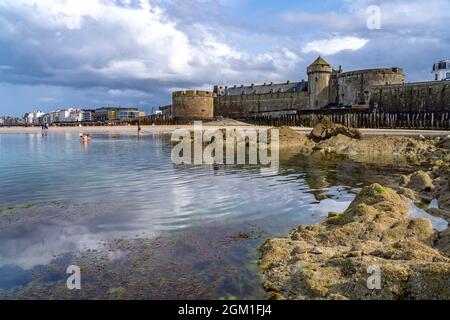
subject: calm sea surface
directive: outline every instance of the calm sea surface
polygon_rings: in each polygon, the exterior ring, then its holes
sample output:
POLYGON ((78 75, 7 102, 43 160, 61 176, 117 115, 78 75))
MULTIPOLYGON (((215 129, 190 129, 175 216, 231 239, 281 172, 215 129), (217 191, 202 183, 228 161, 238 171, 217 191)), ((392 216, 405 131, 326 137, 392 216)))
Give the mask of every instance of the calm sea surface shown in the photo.
POLYGON ((92 143, 80 144, 76 133, 49 133, 43 134, 0 134, 0 299, 28 298, 33 299, 65 298, 150 299, 208 299, 265 298, 257 266, 258 247, 266 238, 285 234, 299 224, 312 224, 322 221, 330 211, 344 211, 362 186, 414 170, 400 162, 365 164, 341 157, 316 154, 308 156, 285 153, 281 155, 281 168, 277 175, 262 175, 259 167, 251 166, 177 166, 171 163, 171 145, 167 134, 149 134, 140 139, 128 134, 94 134, 92 143), (82 268, 82 290, 70 291, 66 289, 67 267, 74 264, 82 268))

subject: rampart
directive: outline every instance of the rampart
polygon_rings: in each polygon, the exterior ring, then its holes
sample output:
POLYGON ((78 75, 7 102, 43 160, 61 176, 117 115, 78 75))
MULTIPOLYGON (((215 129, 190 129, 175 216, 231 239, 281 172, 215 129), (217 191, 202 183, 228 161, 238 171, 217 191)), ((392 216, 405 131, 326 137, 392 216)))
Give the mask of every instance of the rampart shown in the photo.
POLYGON ((199 90, 188 90, 184 91, 178 91, 173 93, 173 97, 172 112, 175 119, 194 120, 206 120, 214 118, 214 100, 216 96, 213 92, 209 91, 199 90))

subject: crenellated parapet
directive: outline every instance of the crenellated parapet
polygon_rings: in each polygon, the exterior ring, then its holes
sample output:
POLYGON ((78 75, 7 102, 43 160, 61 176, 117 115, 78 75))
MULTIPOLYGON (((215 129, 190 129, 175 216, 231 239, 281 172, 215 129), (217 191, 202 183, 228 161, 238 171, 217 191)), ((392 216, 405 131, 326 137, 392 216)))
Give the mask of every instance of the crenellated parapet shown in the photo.
POLYGON ((177 91, 173 92, 173 97, 186 97, 184 96, 191 97, 196 97, 194 96, 203 97, 210 97, 214 98, 216 95, 215 93, 211 91, 201 90, 186 90, 182 91, 177 91))
POLYGON ((185 120, 209 120, 214 118, 214 100, 216 96, 215 92, 203 90, 185 90, 183 91, 179 91, 173 92, 172 97, 172 112, 174 117, 178 119, 185 120))

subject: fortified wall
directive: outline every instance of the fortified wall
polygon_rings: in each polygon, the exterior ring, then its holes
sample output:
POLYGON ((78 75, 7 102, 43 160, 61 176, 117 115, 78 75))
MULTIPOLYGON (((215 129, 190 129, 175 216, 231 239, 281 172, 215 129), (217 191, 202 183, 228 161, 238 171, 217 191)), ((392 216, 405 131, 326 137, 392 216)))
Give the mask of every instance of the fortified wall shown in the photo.
POLYGON ((206 120, 214 118, 214 99, 216 96, 213 92, 200 90, 187 90, 185 91, 178 91, 173 93, 172 100, 172 114, 175 119, 190 120, 206 120))
POLYGON ((283 84, 269 84, 245 86, 223 87, 216 86, 214 90, 217 95, 215 102, 215 115, 231 118, 241 118, 256 114, 268 114, 280 112, 292 112, 304 110, 308 107, 307 81, 290 83, 289 81, 283 84))
POLYGON ((365 105, 369 103, 369 98, 370 88, 374 86, 395 85, 403 85, 405 81, 404 71, 400 68, 384 68, 382 69, 371 69, 342 73, 338 74, 338 103, 344 106, 365 105))
POLYGON ((432 81, 434 82, 411 83, 400 85, 393 85, 375 86, 370 88, 370 98, 369 96, 370 107, 381 112, 446 112, 450 111, 450 81, 432 81))
POLYGON ((405 77, 403 69, 397 67, 360 70, 343 72, 341 67, 337 70, 319 56, 307 69, 308 81, 277 83, 266 83, 262 85, 238 86, 215 86, 213 91, 198 91, 192 90, 176 92, 173 95, 172 113, 175 118, 188 120, 203 119, 212 119, 219 116, 238 119, 258 115, 273 115, 294 114, 309 111, 329 109, 373 109, 385 112, 431 112, 450 111, 450 82, 444 81, 405 84, 405 77))

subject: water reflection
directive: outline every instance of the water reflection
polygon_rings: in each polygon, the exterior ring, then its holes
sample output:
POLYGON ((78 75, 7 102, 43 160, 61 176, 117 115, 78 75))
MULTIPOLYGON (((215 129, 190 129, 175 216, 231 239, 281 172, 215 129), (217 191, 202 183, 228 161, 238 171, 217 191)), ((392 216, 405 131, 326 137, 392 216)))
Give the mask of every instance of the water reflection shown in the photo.
MULTIPOLYGON (((192 279, 185 279, 210 290, 213 299, 230 293, 252 298, 261 293, 256 270, 251 267, 256 253, 255 249, 265 237, 283 233, 300 224, 320 223, 330 211, 340 212, 346 209, 362 186, 374 182, 388 182, 404 172, 414 170, 402 164, 402 170, 391 164, 364 163, 344 156, 282 154, 280 174, 270 176, 262 175, 260 168, 253 166, 176 166, 171 163, 170 136, 163 134, 148 134, 139 139, 130 134, 92 134, 93 141, 86 145, 80 144, 77 133, 49 134, 44 137, 40 134, 0 136, 0 194, 0 250, 0 290, 0 298, 20 296, 22 286, 46 283, 54 291, 62 285, 56 282, 65 277, 64 266, 71 262, 84 263, 92 258, 89 252, 103 252, 107 263, 103 268, 117 273, 118 282, 122 280, 152 283, 162 291, 145 294, 145 298, 180 297, 189 296, 178 282, 179 291, 163 282, 173 281, 182 274, 192 274, 192 279), (142 275, 143 271, 128 265, 133 261, 149 255, 148 250, 160 235, 166 239, 158 248, 158 261, 148 258, 141 264, 152 271, 150 275, 142 275), (129 241, 127 245, 114 245, 118 239, 129 241), (226 276, 233 269, 237 283, 226 276), (167 272, 172 263, 178 263, 169 276, 167 272), (154 284, 156 275, 166 280, 154 284), (136 279, 127 279, 130 272, 136 275, 136 279), (184 262, 177 261, 182 253, 184 262)), ((95 273, 88 279, 93 291, 86 290, 84 298, 105 297, 111 288, 100 289, 102 274, 95 273)), ((134 298, 142 288, 135 287, 130 295, 134 298)), ((67 296, 65 291, 58 291, 62 298, 67 296)))

